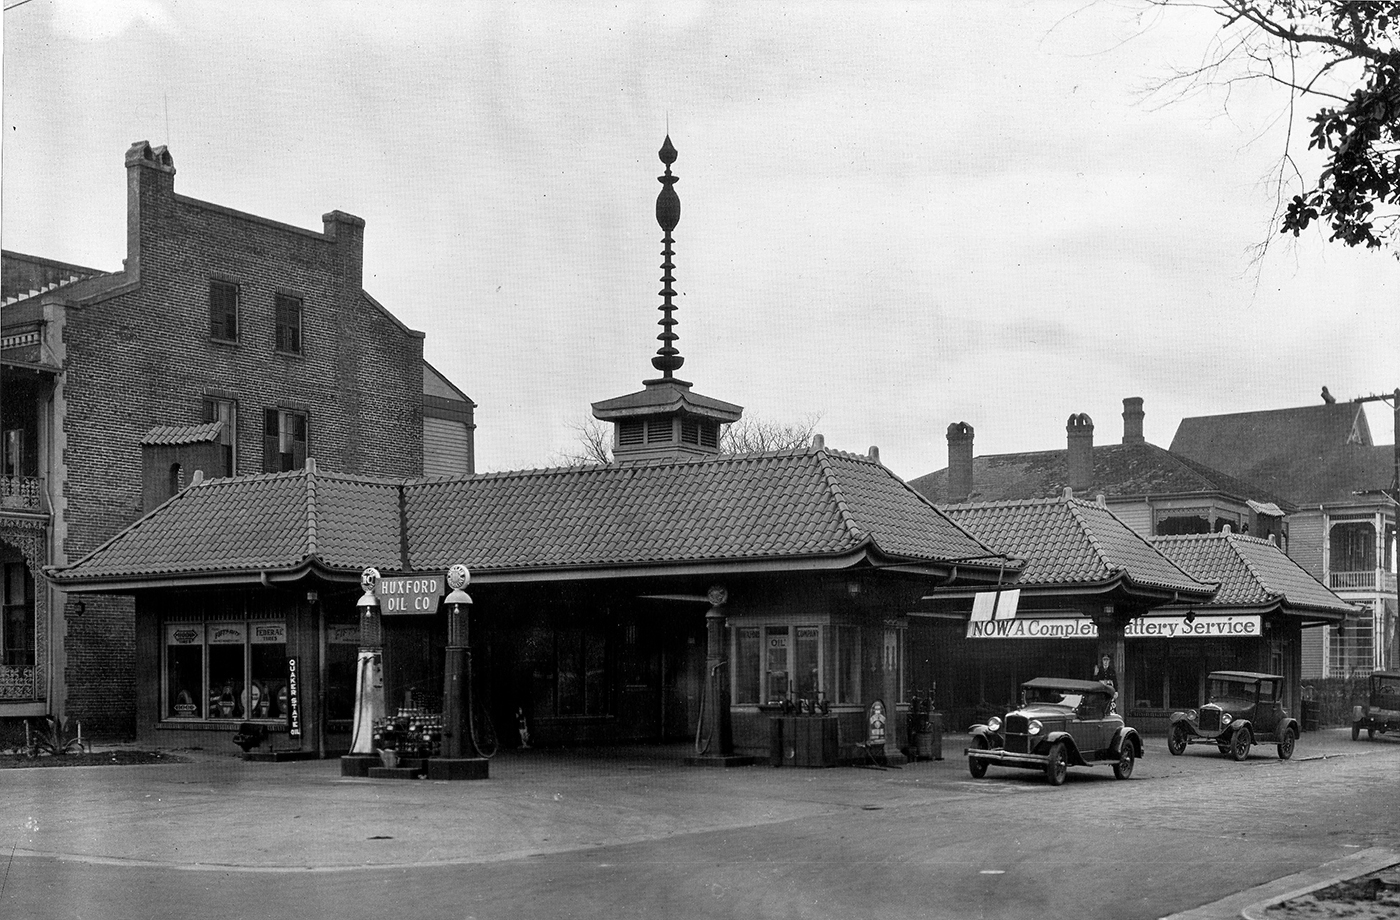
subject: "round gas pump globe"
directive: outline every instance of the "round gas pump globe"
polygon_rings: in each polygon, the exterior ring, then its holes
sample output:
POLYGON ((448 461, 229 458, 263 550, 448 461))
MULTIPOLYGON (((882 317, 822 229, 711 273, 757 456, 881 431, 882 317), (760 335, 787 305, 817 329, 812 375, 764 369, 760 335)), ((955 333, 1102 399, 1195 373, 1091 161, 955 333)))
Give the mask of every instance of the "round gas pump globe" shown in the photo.
POLYGON ((468 585, 470 581, 470 573, 468 567, 463 564, 454 564, 449 569, 447 575, 447 583, 453 590, 458 591, 464 590, 468 585))
POLYGON ((368 567, 363 570, 361 577, 361 585, 363 590, 367 593, 371 593, 376 590, 381 577, 379 571, 373 567, 368 567))

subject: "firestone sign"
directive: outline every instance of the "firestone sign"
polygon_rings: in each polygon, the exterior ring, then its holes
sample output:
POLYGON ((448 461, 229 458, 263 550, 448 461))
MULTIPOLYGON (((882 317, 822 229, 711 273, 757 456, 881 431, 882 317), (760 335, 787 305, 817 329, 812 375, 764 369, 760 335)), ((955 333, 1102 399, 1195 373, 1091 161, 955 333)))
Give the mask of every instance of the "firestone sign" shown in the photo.
MULTIPOLYGON (((1215 615, 1196 615, 1190 622, 1184 617, 1139 617, 1129 621, 1125 629, 1125 638, 1257 638, 1262 635, 1260 615, 1219 616, 1215 615)), ((1098 636, 1097 626, 1087 617, 1020 618, 969 622, 965 637, 972 639, 1094 639, 1098 636)))

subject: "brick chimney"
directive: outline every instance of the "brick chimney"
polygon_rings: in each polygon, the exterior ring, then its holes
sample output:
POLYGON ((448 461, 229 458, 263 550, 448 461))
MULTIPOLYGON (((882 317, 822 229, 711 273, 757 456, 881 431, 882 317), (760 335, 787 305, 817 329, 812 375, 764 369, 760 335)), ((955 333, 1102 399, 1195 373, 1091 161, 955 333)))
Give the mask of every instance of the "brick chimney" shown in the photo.
MULTIPOLYGON (((153 147, 145 140, 131 144, 125 155, 128 191, 127 238, 127 256, 124 269, 133 279, 139 279, 141 261, 140 256, 143 223, 168 220, 174 203, 173 179, 176 171, 171 156, 166 146, 153 147)), ((152 238, 157 231, 152 230, 152 238)))
POLYGON ((1067 423, 1068 472, 1068 486, 1076 491, 1083 491, 1091 487, 1093 480, 1093 438, 1094 424, 1088 414, 1080 413, 1069 416, 1067 423))
POLYGON ((1130 397, 1123 400, 1123 435, 1122 444, 1127 445, 1135 445, 1145 443, 1143 428, 1144 413, 1142 397, 1130 397))
POLYGON ((365 221, 359 217, 336 209, 322 216, 324 235, 335 243, 346 286, 351 297, 357 298, 363 286, 363 254, 365 221))
POLYGON ((949 424, 947 431, 948 457, 948 467, 946 485, 946 501, 951 504, 967 501, 973 489, 973 451, 974 429, 967 422, 960 422, 949 424))

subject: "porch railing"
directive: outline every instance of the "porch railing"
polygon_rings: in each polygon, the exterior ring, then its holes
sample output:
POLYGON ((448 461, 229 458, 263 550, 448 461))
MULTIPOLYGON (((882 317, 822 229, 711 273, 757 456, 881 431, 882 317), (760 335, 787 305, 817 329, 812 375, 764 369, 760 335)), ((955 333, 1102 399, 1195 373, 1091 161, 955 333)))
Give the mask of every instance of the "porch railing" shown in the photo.
POLYGON ((9 701, 30 701, 38 699, 37 669, 33 666, 18 666, 0 665, 0 700, 9 701))
POLYGON ((1397 585, 1397 575, 1380 569, 1373 569, 1361 571, 1329 571, 1329 587, 1333 589, 1354 590, 1379 590, 1384 592, 1395 593, 1397 585))
POLYGON ((0 477, 0 509, 39 512, 47 512, 47 499, 43 479, 38 477, 0 477))

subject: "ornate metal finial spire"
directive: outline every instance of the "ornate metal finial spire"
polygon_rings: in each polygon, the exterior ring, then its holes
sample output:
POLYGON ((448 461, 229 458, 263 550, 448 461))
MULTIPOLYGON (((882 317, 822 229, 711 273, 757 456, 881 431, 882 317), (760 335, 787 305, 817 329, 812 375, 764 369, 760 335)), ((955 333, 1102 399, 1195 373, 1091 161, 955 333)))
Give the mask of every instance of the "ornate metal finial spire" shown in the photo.
POLYGON ((664 186, 656 201, 656 215, 658 223, 663 230, 662 290, 658 293, 663 297, 663 303, 659 308, 665 316, 658 323, 664 331, 656 337, 662 344, 652 362, 654 368, 663 372, 663 377, 668 378, 683 365, 684 359, 673 344, 679 337, 672 329, 678 322, 671 316, 676 307, 671 300, 676 294, 672 287, 675 280, 672 274, 673 240, 671 235, 680 218, 680 201, 673 187, 679 179, 671 173, 671 166, 677 158, 677 153, 668 134, 657 156, 666 165, 666 173, 657 180, 664 186))

